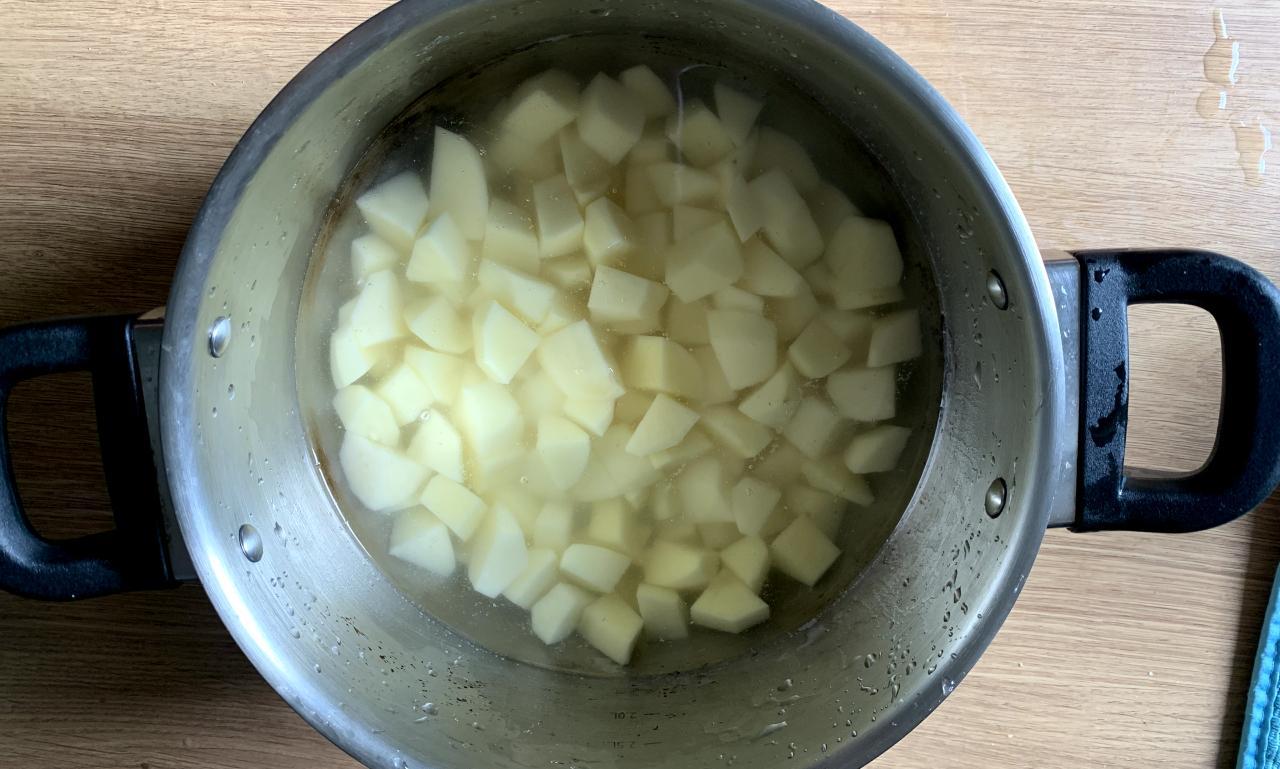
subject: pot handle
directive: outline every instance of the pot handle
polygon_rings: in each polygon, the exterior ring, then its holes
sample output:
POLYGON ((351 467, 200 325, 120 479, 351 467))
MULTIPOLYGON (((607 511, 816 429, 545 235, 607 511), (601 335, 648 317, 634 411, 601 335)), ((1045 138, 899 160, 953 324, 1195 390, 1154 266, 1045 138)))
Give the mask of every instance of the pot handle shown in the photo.
POLYGON ((1193 250, 1124 250, 1075 252, 1081 271, 1081 415, 1077 518, 1072 528, 1077 531, 1132 530, 1159 532, 1193 532, 1221 525, 1249 512, 1280 485, 1280 386, 1274 379, 1280 375, 1280 292, 1267 278, 1241 262, 1219 254, 1193 250), (1179 303, 1208 310, 1219 327, 1222 349, 1223 385, 1215 445, 1206 464, 1193 473, 1173 476, 1123 472, 1129 389, 1127 306, 1138 303, 1179 303))
POLYGON ((0 329, 0 589, 29 597, 52 600, 69 600, 133 590, 173 586, 160 505, 158 483, 152 454, 133 339, 135 319, 131 316, 107 316, 48 321, 0 329), (69 540, 49 541, 41 537, 31 528, 18 494, 10 458, 6 416, 9 395, 18 382, 70 370, 91 372, 103 465, 117 528, 69 540))

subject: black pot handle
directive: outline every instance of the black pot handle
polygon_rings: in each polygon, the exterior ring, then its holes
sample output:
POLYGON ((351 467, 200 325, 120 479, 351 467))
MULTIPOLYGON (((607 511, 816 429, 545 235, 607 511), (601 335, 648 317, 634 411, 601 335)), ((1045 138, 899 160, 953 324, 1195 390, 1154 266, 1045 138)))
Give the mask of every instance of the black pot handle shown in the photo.
POLYGON ((166 587, 176 584, 171 575, 160 507, 158 481, 152 456, 133 337, 133 316, 109 316, 43 322, 0 329, 0 589, 30 597, 54 600, 69 600, 133 590, 166 587), (92 377, 103 465, 114 512, 116 529, 69 540, 51 541, 40 537, 30 526, 17 491, 9 449, 6 417, 9 393, 21 381, 66 371, 89 371, 92 377))
POLYGON ((1190 250, 1152 250, 1148 251, 1089 251, 1074 254, 1082 268, 1081 281, 1081 415, 1077 531, 1130 530, 1161 532, 1192 532, 1224 524, 1253 509, 1280 484, 1280 387, 1274 380, 1280 373, 1280 291, 1261 274, 1240 262, 1215 253, 1190 250), (1213 450, 1206 464, 1192 474, 1154 477, 1123 472, 1129 387, 1127 306, 1138 303, 1178 303, 1208 310, 1219 327, 1222 349, 1223 382, 1218 429, 1213 450))

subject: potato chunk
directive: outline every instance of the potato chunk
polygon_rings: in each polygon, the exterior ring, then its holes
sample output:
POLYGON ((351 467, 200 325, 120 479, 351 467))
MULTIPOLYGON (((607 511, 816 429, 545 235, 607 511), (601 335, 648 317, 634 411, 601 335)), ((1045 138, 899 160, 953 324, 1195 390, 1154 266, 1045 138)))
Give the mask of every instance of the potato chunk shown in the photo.
POLYGON ((584 587, 603 594, 612 591, 631 563, 631 559, 626 555, 602 546, 578 543, 570 545, 564 552, 560 561, 560 569, 566 578, 584 587))
POLYGON ((425 418, 421 421, 408 447, 408 455, 420 464, 447 478, 461 484, 464 479, 464 456, 461 436, 443 412, 434 410, 427 413, 425 418))
POLYGON ((908 428, 892 425, 879 425, 855 436, 851 441, 844 455, 845 464, 851 472, 860 474, 886 472, 895 468, 911 434, 908 428))
POLYGON ((610 594, 598 598, 583 610, 578 626, 578 631, 586 641, 617 663, 623 665, 628 664, 643 625, 643 620, 628 604, 616 595, 610 594))
POLYGON ((437 475, 431 479, 422 493, 420 501, 423 505, 449 528, 463 542, 470 540, 485 519, 487 508, 485 502, 464 486, 441 475, 437 475))
POLYGON ((598 74, 582 92, 577 123, 578 132, 583 142, 610 163, 615 165, 621 161, 640 138, 645 120, 644 111, 623 86, 606 75, 598 74))
POLYGON ((418 175, 409 170, 381 183, 363 194, 356 201, 356 206, 372 230, 400 251, 408 251, 428 213, 428 195, 418 175))
POLYGON ((473 338, 476 363, 489 377, 500 384, 509 384, 540 344, 541 338, 498 302, 489 301, 476 311, 473 317, 473 338))
POLYGON ((695 400, 704 394, 701 367, 694 355, 679 345, 664 337, 648 336, 638 336, 632 338, 622 353, 622 368, 624 380, 628 386, 643 390, 662 393, 695 400))
POLYGON ((683 302, 694 302, 734 283, 741 277, 744 268, 740 243, 728 223, 720 222, 705 229, 698 231, 675 243, 666 255, 666 283, 674 294, 683 302))
POLYGON ((643 620, 645 632, 655 637, 665 640, 680 640, 688 637, 689 613, 688 606, 678 592, 669 588, 643 583, 637 587, 636 598, 639 612, 643 620))
POLYGON ((361 503, 374 512, 398 509, 410 503, 429 474, 428 470, 395 449, 372 441, 354 433, 347 433, 340 448, 339 460, 349 488, 361 503))
POLYGON ((489 207, 489 194, 483 161, 478 150, 465 138, 437 126, 435 131, 430 182, 431 215, 451 214, 466 239, 479 242, 485 236, 486 217, 489 207))
POLYGON ((578 321, 545 338, 539 348, 538 357, 540 364, 565 395, 571 399, 602 400, 615 400, 625 392, 613 371, 613 367, 590 324, 585 321, 578 321))
POLYGON ((576 628, 583 611, 594 599, 590 594, 578 587, 564 582, 559 582, 534 604, 531 611, 532 629, 536 636, 546 644, 553 645, 566 639, 576 628))
POLYGON ((398 514, 391 530, 388 551, 390 555, 441 576, 449 576, 456 569, 456 560, 449 529, 437 518, 424 508, 416 507, 398 514))
POLYGON ((394 447, 399 443, 400 429, 389 404, 371 390, 363 385, 351 385, 338 391, 333 400, 335 410, 345 430, 374 442, 394 447))
POLYGON ((724 632, 739 633, 768 619, 770 613, 769 606, 727 569, 720 572, 689 609, 692 623, 724 632))
POLYGON ((558 488, 567 489, 579 480, 585 470, 590 452, 590 438, 582 429, 564 417, 549 415, 538 420, 536 450, 541 458, 552 481, 558 488))
POLYGON ((654 400, 637 426, 626 446, 626 452, 639 456, 645 456, 672 448, 682 441, 699 418, 699 414, 664 394, 659 394, 654 400))
POLYGON ((763 382, 775 372, 777 367, 777 331, 773 322, 755 313, 736 311, 713 310, 707 313, 709 335, 713 350, 731 388, 737 390, 763 382))
POLYGON ((774 566, 785 574, 802 583, 812 587, 830 567, 841 552, 810 520, 804 517, 798 517, 770 544, 770 553, 774 566))

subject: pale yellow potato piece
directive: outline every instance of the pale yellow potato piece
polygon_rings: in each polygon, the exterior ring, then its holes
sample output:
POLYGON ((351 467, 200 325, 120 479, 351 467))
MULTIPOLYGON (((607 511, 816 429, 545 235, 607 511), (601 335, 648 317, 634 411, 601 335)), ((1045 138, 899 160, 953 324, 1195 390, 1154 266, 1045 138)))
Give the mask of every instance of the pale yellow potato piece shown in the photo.
POLYGON ((772 430, 746 416, 731 406, 724 405, 707 408, 701 413, 702 428, 731 453, 744 459, 753 458, 766 448, 773 438, 774 434, 772 430))
POLYGON ((539 246, 537 234, 533 221, 523 210, 505 200, 494 198, 490 202, 481 254, 483 259, 504 264, 526 272, 536 272, 539 265, 539 246))
POLYGON ((741 537, 735 523, 721 522, 696 524, 700 540, 704 546, 718 551, 725 548, 741 537))
POLYGON ((352 243, 352 270, 354 279, 359 283, 365 280, 369 276, 380 271, 394 268, 399 262, 401 257, 398 251, 383 239, 375 234, 367 234, 355 239, 352 243))
POLYGON ((533 195, 540 246, 540 256, 545 259, 569 254, 581 249, 583 244, 584 220, 573 192, 564 175, 560 174, 535 183, 533 187, 533 195))
POLYGON ((659 521, 655 529, 655 537, 665 542, 674 543, 700 549, 701 545, 696 525, 690 521, 681 519, 679 515, 659 521))
POLYGON ((419 419, 423 412, 434 400, 433 392, 407 363, 401 363, 384 376, 375 389, 377 395, 390 405, 398 425, 406 425, 419 419))
MULTIPOLYGON (((663 162, 644 166, 651 189, 659 202, 669 208, 679 204, 692 204, 715 201, 720 192, 720 184, 716 176, 704 170, 673 162, 663 162)), ((632 209, 630 199, 631 191, 628 183, 628 210, 634 214, 647 212, 632 209)), ((655 206, 647 210, 657 210, 655 206)))
POLYGON ((648 319, 656 319, 669 294, 668 288, 660 284, 608 266, 600 266, 595 271, 587 306, 593 322, 599 325, 614 326, 618 324, 644 322, 648 319))
POLYGON ((445 413, 432 409, 420 423, 408 447, 408 455, 420 464, 453 481, 461 484, 464 480, 464 456, 462 438, 445 413))
POLYGON ((743 275, 738 283, 739 287, 762 297, 796 297, 805 289, 803 276, 760 239, 752 238, 745 243, 743 248, 744 268, 743 275))
POLYGON ((621 360, 624 381, 629 387, 668 394, 695 400, 701 398, 705 392, 701 367, 694 355, 668 338, 653 336, 633 336, 624 349, 621 360))
POLYGON ((777 370, 777 330, 773 322, 756 313, 739 311, 711 310, 707 315, 711 346, 731 388, 738 390, 763 382, 777 370))
POLYGON ((727 569, 721 571, 689 608, 692 623, 724 632, 740 633, 768 619, 770 612, 769 606, 727 569))
POLYGON ((813 487, 861 506, 870 505, 875 499, 869 485, 862 476, 852 474, 839 456, 823 457, 819 460, 807 462, 802 468, 802 474, 807 482, 813 487))
POLYGON ((823 255, 824 245, 821 234, 804 200, 786 175, 777 169, 766 173, 750 182, 750 190, 764 214, 764 219, 762 228, 769 243, 780 256, 797 269, 803 268, 823 255))
POLYGON ((614 421, 623 424, 635 425, 639 423, 654 402, 654 394, 635 390, 630 390, 618 399, 615 404, 614 421))
POLYGON ((625 448, 635 433, 630 427, 614 424, 593 446, 593 455, 599 455, 609 475, 617 486, 618 492, 615 496, 626 496, 644 490, 658 480, 659 475, 646 457, 638 457, 627 452, 625 448))
POLYGON ((670 297, 665 305, 666 323, 666 332, 669 338, 681 344, 689 346, 697 346, 709 344, 706 316, 707 305, 702 301, 687 303, 680 300, 676 297, 670 297))
POLYGON ((834 279, 830 269, 823 261, 816 261, 804 268, 803 277, 817 296, 832 297, 832 286, 834 279))
POLYGON ((645 121, 644 109, 634 100, 634 95, 609 76, 602 73, 596 75, 582 92, 577 120, 577 129, 582 141, 610 163, 615 165, 622 161, 641 136, 645 121))
POLYGON ((596 503, 590 516, 584 538, 589 542, 632 557, 638 555, 646 543, 650 533, 647 526, 643 526, 624 500, 616 499, 596 503))
POLYGON ((573 486, 581 477, 586 468, 590 453, 590 438, 580 427, 564 417, 546 414, 537 422, 536 449, 552 482, 560 489, 567 489, 573 486))
POLYGON ((741 277, 744 268, 741 246, 731 227, 725 222, 718 223, 698 231, 675 243, 668 251, 666 257, 666 283, 677 298, 684 302, 693 302, 733 284, 741 277))
POLYGON ((882 303, 878 300, 884 292, 899 287, 903 276, 904 265, 894 233, 890 225, 884 221, 851 215, 843 221, 832 236, 824 255, 824 260, 832 275, 831 290, 838 306, 844 309, 856 309, 882 303))
POLYGON ((744 177, 735 169, 726 169, 721 171, 724 177, 722 184, 726 211, 740 240, 746 242, 764 226, 766 215, 762 201, 755 193, 744 177))
POLYGON ((765 126, 758 130, 752 161, 752 174, 756 175, 776 170, 786 174, 797 190, 806 193, 816 190, 821 183, 821 177, 810 155, 795 138, 775 129, 765 126))
POLYGON ((694 349, 693 354, 699 365, 702 373, 704 389, 700 404, 706 406, 727 403, 738 397, 736 391, 729 385, 724 371, 712 347, 705 346, 694 349))
POLYGON ((616 401, 612 400, 578 399, 570 398, 565 401, 563 408, 564 415, 591 433, 598 436, 603 436, 613 422, 614 411, 616 401))
POLYGON ((407 279, 414 282, 431 284, 453 290, 468 283, 474 268, 475 251, 451 215, 446 213, 433 221, 422 235, 414 242, 411 255, 406 270, 407 279))
POLYGON ((370 347, 403 337, 406 333, 403 317, 403 301, 399 280, 391 270, 384 270, 371 275, 366 279, 352 306, 349 325, 354 336, 361 346, 370 347))
POLYGON ((785 494, 785 504, 792 513, 809 518, 826 537, 834 541, 840 526, 843 510, 841 501, 834 495, 815 489, 803 484, 799 484, 788 488, 785 494))
POLYGON ((539 154, 534 151, 544 143, 554 138, 560 130, 574 121, 578 114, 579 90, 577 82, 568 74, 554 69, 528 79, 516 88, 509 101, 509 106, 499 125, 494 155, 499 165, 507 165, 502 170, 509 171, 525 157, 539 154))
POLYGON ((896 415, 896 392, 897 386, 896 367, 891 365, 877 368, 850 368, 830 374, 826 383, 826 391, 837 409, 844 417, 861 422, 873 422, 891 419, 896 415))
POLYGON ((725 569, 733 573, 748 589, 757 594, 761 591, 769 568, 769 546, 757 536, 744 536, 721 551, 721 562, 725 569))
POLYGON ((441 521, 424 508, 415 507, 398 514, 394 520, 390 534, 388 551, 390 555, 441 576, 450 576, 456 568, 456 558, 449 530, 441 521))
POLYGON ((708 584, 719 568, 719 558, 716 553, 694 545, 659 538, 648 550, 642 559, 644 576, 644 581, 655 586, 678 590, 700 589, 708 584))
POLYGON ((581 139, 577 131, 570 127, 561 131, 559 135, 559 144, 565 175, 579 205, 583 206, 599 198, 607 192, 612 164, 597 153, 581 139))
POLYGON ((783 430, 784 437, 807 457, 814 460, 833 449, 836 442, 842 435, 848 423, 823 398, 811 396, 803 399, 795 414, 783 430))
POLYGON ((339 461, 349 489, 364 506, 376 512, 398 509, 410 504, 430 472, 396 449, 349 432, 344 437, 339 453, 339 461))
POLYGON ((800 374, 810 379, 819 379, 825 377, 848 362, 852 355, 852 351, 844 345, 840 337, 834 332, 820 319, 815 319, 809 325, 792 343, 788 349, 788 358, 800 374))
POLYGON ((733 151, 736 145, 719 118, 699 99, 686 100, 677 112, 668 117, 666 124, 667 136, 689 162, 696 166, 705 167, 712 165, 733 151))
POLYGON ((565 578, 581 586, 600 593, 607 593, 613 590, 631 563, 630 557, 614 550, 596 545, 576 543, 566 548, 560 559, 560 571, 565 578))
POLYGON ((724 220, 724 214, 718 211, 687 205, 676 205, 672 212, 672 233, 674 240, 678 241, 694 233, 724 220))
POLYGON ((515 394, 526 420, 531 424, 535 424, 545 416, 561 415, 565 397, 545 371, 537 370, 519 381, 515 394))
POLYGON ((464 362, 461 358, 412 345, 407 345, 404 351, 404 360, 430 389, 435 401, 450 405, 456 402, 458 392, 461 381, 464 362))
POLYGON ((874 323, 868 350, 866 364, 870 367, 880 367, 914 359, 922 355, 922 337, 919 312, 913 309, 895 312, 877 319, 874 323))
POLYGON ((563 502, 546 502, 535 521, 532 538, 534 547, 548 549, 561 554, 570 544, 575 522, 575 516, 572 507, 563 502))
POLYGON ((895 468, 911 434, 910 429, 894 425, 880 425, 854 436, 844 454, 845 464, 851 472, 859 474, 886 472, 895 468))
POLYGON ((628 154, 626 162, 632 165, 645 165, 658 162, 665 162, 671 159, 670 145, 662 125, 654 123, 646 127, 639 140, 632 148, 628 154))
POLYGON ((558 294, 555 287, 526 273, 504 264, 487 260, 481 260, 478 273, 479 285, 491 298, 496 300, 527 323, 536 326, 544 321, 558 294))
POLYGON ((841 552, 810 520, 802 516, 795 519, 770 545, 770 553, 774 567, 791 578, 812 587, 830 567, 841 552))
POLYGON ((730 503, 738 531, 745 535, 758 536, 781 498, 781 492, 777 487, 757 478, 745 476, 736 483, 731 492, 730 503))
POLYGON ((852 352, 851 362, 860 363, 866 358, 875 318, 866 312, 856 312, 827 307, 820 312, 819 316, 829 329, 835 332, 852 352))
POLYGON ((619 75, 619 79, 624 87, 631 91, 642 110, 646 119, 651 119, 664 116, 674 111, 676 104, 668 86, 647 65, 636 65, 624 71, 619 75))
POLYGON ((643 625, 643 619, 619 596, 611 594, 598 598, 584 609, 578 623, 578 632, 588 643, 620 665, 624 665, 629 662, 643 625))
POLYGON ((656 452, 649 455, 650 461, 657 470, 664 471, 686 463, 711 451, 714 445, 710 438, 703 432, 695 428, 690 430, 682 441, 669 449, 656 452))
POLYGON ((824 239, 829 242, 833 237, 837 229, 844 220, 850 216, 860 216, 861 212, 849 199, 846 195, 832 184, 824 182, 813 190, 805 194, 806 201, 824 239))
POLYGON ((484 501, 466 487, 442 475, 435 475, 427 484, 423 490, 419 502, 448 527, 463 542, 470 540, 485 519, 488 508, 484 501))
POLYGON ((763 480, 777 486, 785 486, 800 477, 802 466, 809 460, 789 442, 783 441, 775 444, 774 448, 761 460, 755 463, 753 474, 763 480))
POLYGON ((366 348, 360 344, 349 324, 343 324, 336 329, 330 340, 330 371, 336 387, 342 388, 352 384, 369 372, 380 359, 378 348, 366 348))
POLYGON ((545 338, 537 351, 540 364, 570 400, 617 400, 625 391, 614 372, 613 367, 590 324, 585 321, 578 321, 545 338))
POLYGON ((467 239, 477 241, 484 239, 486 218, 489 207, 489 195, 483 160, 475 146, 465 138, 440 127, 435 128, 429 194, 431 216, 437 216, 446 213, 452 216, 467 239))
POLYGON ((682 507, 690 520, 701 523, 730 522, 734 520, 729 496, 732 481, 728 476, 726 467, 716 455, 708 455, 695 460, 688 464, 676 480, 682 507))
POLYGON ((628 214, 607 198, 599 198, 586 207, 583 245, 592 265, 606 265, 617 264, 637 247, 637 237, 634 224, 628 214))
POLYGON ((528 550, 526 564, 523 570, 503 592, 503 596, 519 607, 528 610, 551 589, 558 579, 558 553, 547 549, 535 548, 528 550))
POLYGON ((716 309, 723 310, 738 310, 763 314, 765 307, 765 300, 757 295, 734 286, 727 286, 716 291, 711 297, 712 306, 716 309))
MULTIPOLYGON (((635 217, 660 211, 663 207, 663 202, 659 199, 651 169, 657 166, 674 165, 669 163, 655 163, 651 164, 628 166, 624 176, 624 189, 625 209, 629 215, 635 217)), ((659 174, 668 174, 662 170, 659 174)))
POLYGON ((476 364, 492 379, 500 384, 509 384, 540 344, 541 338, 498 302, 490 300, 477 310, 473 317, 473 335, 476 364))
POLYGON ((482 471, 491 470, 513 459, 523 451, 521 444, 524 428, 524 420, 520 408, 507 387, 488 381, 484 381, 469 385, 463 385, 454 414, 456 425, 465 438, 473 460, 482 471))
MULTIPOLYGON (((575 323, 584 319, 584 311, 579 300, 565 293, 560 293, 554 299, 545 319, 538 326, 538 333, 545 338, 575 323)), ((590 281, 590 270, 588 266, 587 273, 588 278, 587 285, 590 281)))
POLYGON ((360 436, 374 442, 394 447, 399 443, 400 429, 390 405, 373 391, 362 385, 351 385, 340 390, 334 395, 333 404, 336 412, 346 432, 360 436))
POLYGON ((669 588, 643 583, 637 587, 636 598, 639 613, 643 620, 645 633, 663 640, 679 640, 689 637, 689 615, 688 606, 678 592, 669 588))
POLYGON ((742 400, 738 407, 739 411, 759 423, 781 431, 791 419, 801 401, 800 380, 793 366, 788 362, 784 362, 772 376, 742 400))
POLYGON ((768 314, 776 323, 780 340, 787 342, 795 339, 820 312, 821 307, 810 288, 804 286, 795 297, 774 299, 768 302, 768 314))
POLYGON ((682 441, 699 418, 699 414, 664 394, 658 394, 640 421, 626 446, 626 452, 639 456, 645 456, 672 448, 682 441))
POLYGON ((522 574, 528 562, 528 552, 523 531, 514 515, 502 505, 496 505, 491 510, 471 542, 468 566, 468 576, 474 590, 487 597, 494 598, 501 594, 522 574))
POLYGON ((678 496, 674 485, 668 482, 663 482, 655 485, 651 495, 650 511, 655 521, 660 522, 670 521, 681 518, 683 514, 680 508, 678 496))
POLYGON ((590 286, 593 278, 592 264, 584 257, 579 255, 572 255, 547 261, 542 266, 542 274, 554 284, 566 291, 573 291, 590 286))
POLYGON ((420 178, 415 172, 406 171, 379 184, 357 198, 356 206, 372 230, 394 247, 402 251, 408 251, 426 219, 428 210, 428 196, 420 178))
POLYGON ((559 582, 534 604, 531 610, 531 619, 532 629, 536 636, 546 644, 553 645, 566 639, 576 628, 583 611, 593 599, 590 594, 578 587, 564 582, 559 582))

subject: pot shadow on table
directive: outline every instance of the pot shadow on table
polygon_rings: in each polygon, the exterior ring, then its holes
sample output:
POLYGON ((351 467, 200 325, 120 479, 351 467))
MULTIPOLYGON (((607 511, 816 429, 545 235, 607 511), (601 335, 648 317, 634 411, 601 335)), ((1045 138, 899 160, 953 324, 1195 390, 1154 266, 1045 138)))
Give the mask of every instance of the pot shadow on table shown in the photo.
POLYGON ((1226 714, 1222 724, 1217 765, 1222 769, 1236 767, 1248 694, 1264 618, 1280 560, 1280 491, 1278 491, 1240 523, 1248 527, 1248 547, 1245 588, 1236 629, 1236 644, 1232 661, 1232 670, 1223 707, 1226 714))

